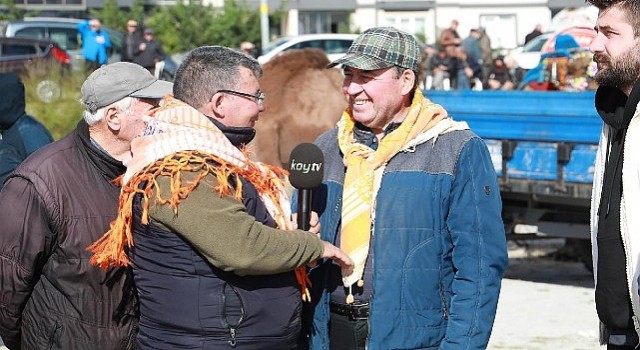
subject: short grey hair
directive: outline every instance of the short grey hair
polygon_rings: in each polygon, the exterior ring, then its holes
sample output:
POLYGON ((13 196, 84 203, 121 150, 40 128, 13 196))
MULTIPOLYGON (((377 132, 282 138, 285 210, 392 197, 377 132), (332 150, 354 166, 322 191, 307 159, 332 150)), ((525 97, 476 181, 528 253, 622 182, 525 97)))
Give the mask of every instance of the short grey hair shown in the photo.
POLYGON ((90 126, 95 124, 104 118, 106 112, 110 107, 115 106, 117 109, 126 113, 129 113, 131 108, 135 102, 140 99, 128 96, 124 98, 107 106, 98 109, 92 113, 89 109, 85 109, 83 113, 83 117, 86 123, 90 126))
POLYGON ((223 89, 236 89, 240 83, 239 68, 244 67, 248 69, 258 78, 262 76, 263 71, 257 60, 241 52, 223 46, 205 46, 194 49, 190 52, 177 70, 174 81, 173 92, 175 97, 195 108, 199 108, 206 104, 214 94, 223 89))

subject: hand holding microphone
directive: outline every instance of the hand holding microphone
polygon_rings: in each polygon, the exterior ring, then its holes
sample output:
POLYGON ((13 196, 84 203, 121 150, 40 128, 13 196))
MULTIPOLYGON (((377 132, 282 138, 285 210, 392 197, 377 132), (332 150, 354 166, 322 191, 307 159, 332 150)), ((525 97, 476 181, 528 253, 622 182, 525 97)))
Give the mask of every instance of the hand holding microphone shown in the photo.
MULTIPOLYGON (((315 224, 317 221, 317 215, 311 211, 311 206, 312 190, 320 186, 323 179, 323 168, 324 158, 322 152, 316 145, 309 143, 302 143, 295 147, 292 152, 289 160, 290 182, 298 191, 297 213, 296 217, 297 221, 298 229, 309 231, 312 217, 315 224)), ((322 257, 331 259, 340 266, 345 271, 350 273, 353 269, 354 263, 344 252, 329 242, 323 241, 324 250, 322 257)))

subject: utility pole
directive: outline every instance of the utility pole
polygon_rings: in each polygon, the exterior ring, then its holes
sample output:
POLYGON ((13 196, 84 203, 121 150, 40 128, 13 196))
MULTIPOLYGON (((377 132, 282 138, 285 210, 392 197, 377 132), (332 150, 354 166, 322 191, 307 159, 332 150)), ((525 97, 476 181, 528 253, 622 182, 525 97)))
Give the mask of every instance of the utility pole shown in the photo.
POLYGON ((269 13, 268 9, 267 0, 260 0, 260 11, 261 33, 261 48, 265 49, 270 41, 269 34, 269 24, 268 13, 269 13))

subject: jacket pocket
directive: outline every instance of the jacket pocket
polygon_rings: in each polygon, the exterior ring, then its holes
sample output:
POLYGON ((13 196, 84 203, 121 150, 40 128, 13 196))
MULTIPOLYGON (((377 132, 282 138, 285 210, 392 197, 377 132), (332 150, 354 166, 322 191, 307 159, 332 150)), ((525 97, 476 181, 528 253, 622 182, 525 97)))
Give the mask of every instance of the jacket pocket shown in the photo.
POLYGON ((231 347, 235 347, 237 341, 236 336, 236 332, 245 318, 245 307, 244 302, 239 292, 231 285, 225 283, 222 287, 222 308, 221 306, 222 316, 221 320, 223 325, 227 330, 229 339, 228 342, 231 347))

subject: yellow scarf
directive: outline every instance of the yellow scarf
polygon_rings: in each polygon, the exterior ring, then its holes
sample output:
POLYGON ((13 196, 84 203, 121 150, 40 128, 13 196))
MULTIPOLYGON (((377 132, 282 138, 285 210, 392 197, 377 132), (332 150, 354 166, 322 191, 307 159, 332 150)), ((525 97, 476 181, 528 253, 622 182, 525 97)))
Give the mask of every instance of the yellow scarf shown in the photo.
POLYGON ((347 276, 343 276, 343 284, 350 289, 347 299, 347 303, 353 303, 353 296, 351 292, 351 286, 357 282, 360 287, 363 283, 362 277, 368 253, 371 229, 371 217, 376 190, 374 186, 374 180, 380 177, 385 164, 396 154, 403 149, 418 136, 433 127, 447 117, 447 112, 439 105, 435 104, 423 97, 420 92, 416 91, 407 116, 400 126, 382 139, 376 151, 367 146, 357 143, 354 138, 353 131, 355 123, 349 108, 344 112, 341 119, 338 123, 338 142, 343 153, 346 170, 343 193, 342 216, 342 227, 340 247, 351 257, 355 264, 354 272, 347 276))
MULTIPOLYGON (((117 218, 112 222, 110 230, 88 248, 93 254, 90 262, 105 269, 109 266, 126 266, 130 263, 124 248, 134 246, 132 230, 132 205, 136 194, 141 194, 143 211, 141 220, 144 225, 148 223, 149 200, 155 186, 157 177, 164 176, 171 178, 171 193, 165 195, 156 188, 156 202, 171 205, 177 212, 178 204, 190 194, 208 174, 216 175, 218 184, 212 189, 222 195, 231 196, 241 201, 242 189, 238 176, 244 178, 256 188, 269 213, 277 223, 278 228, 285 230, 291 229, 289 201, 286 194, 283 178, 287 174, 284 169, 252 161, 248 157, 248 151, 237 149, 227 138, 207 117, 188 105, 168 95, 162 102, 161 106, 148 123, 146 135, 135 139, 132 143, 132 157, 124 162, 127 167, 126 173, 120 179, 122 187, 117 218), (197 174, 194 181, 183 181, 181 171, 193 172, 197 174), (235 177, 237 186, 232 187, 229 180, 235 177)), ((295 270, 296 278, 301 286, 303 299, 309 301, 310 297, 307 286, 309 283, 304 266, 295 270)))

